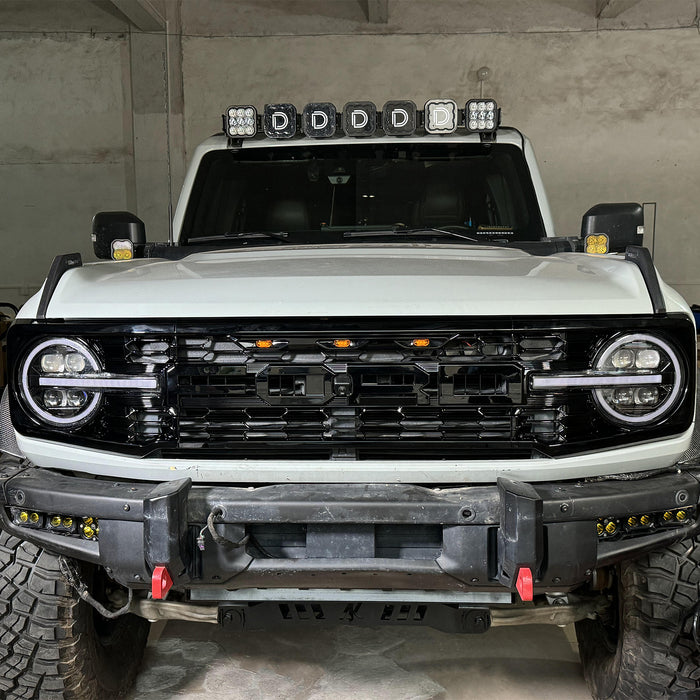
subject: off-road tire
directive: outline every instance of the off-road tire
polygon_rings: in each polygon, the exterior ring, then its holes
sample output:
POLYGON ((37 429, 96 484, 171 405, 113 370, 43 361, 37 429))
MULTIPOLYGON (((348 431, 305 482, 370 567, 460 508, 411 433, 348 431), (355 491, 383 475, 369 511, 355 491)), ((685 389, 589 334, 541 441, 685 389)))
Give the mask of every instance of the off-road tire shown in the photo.
POLYGON ((79 598, 60 570, 58 557, 34 545, 0 531, 0 697, 9 700, 92 700, 116 697, 125 693, 132 684, 142 658, 149 630, 149 622, 132 615, 126 615, 111 621, 105 619, 79 598))
POLYGON ((679 700, 700 700, 700 653, 693 632, 693 623, 700 599, 700 539, 685 541, 651 553, 635 561, 624 563, 617 568, 617 595, 608 620, 585 620, 577 623, 576 628, 584 674, 593 697, 599 700, 653 700, 664 698, 679 700))

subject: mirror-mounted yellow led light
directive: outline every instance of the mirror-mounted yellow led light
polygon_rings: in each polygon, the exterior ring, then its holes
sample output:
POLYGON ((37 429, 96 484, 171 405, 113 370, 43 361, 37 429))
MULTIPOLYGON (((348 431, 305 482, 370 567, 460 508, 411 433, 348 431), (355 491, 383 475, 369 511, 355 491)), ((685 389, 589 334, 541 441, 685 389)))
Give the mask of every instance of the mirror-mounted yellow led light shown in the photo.
POLYGON ((607 234, 592 234, 585 237, 585 252, 591 254, 598 254, 600 255, 608 253, 609 249, 609 240, 607 234))
POLYGON ((686 520, 687 516, 687 515, 686 511, 682 510, 678 510, 676 514, 676 518, 678 521, 682 521, 686 520))
POLYGON ((70 517, 64 517, 62 523, 65 528, 68 528, 72 527, 73 523, 73 519, 70 517))
POLYGON ((94 535, 95 533, 93 528, 89 525, 84 525, 83 530, 83 534, 87 539, 91 539, 94 535))
POLYGON ((56 515, 52 516, 50 520, 50 524, 54 527, 56 527, 60 526, 62 521, 60 516, 56 515))
POLYGON ((599 535, 603 535, 605 531, 605 529, 603 523, 599 522, 598 522, 596 526, 597 528, 597 534, 599 535))
POLYGON ((348 339, 334 339, 333 342, 334 347, 339 348, 348 348, 352 346, 352 340, 348 339))
POLYGON ((268 349, 272 347, 273 347, 273 341, 270 339, 259 339, 254 342, 256 343, 255 344, 256 348, 268 349))
POLYGON ((674 514, 669 511, 665 511, 663 515, 663 519, 665 522, 669 522, 674 519, 674 514))
POLYGON ((29 518, 30 522, 34 523, 38 522, 40 517, 38 513, 34 512, 30 513, 29 518))
POLYGON ((20 512, 19 517, 20 522, 24 523, 28 522, 29 518, 29 514, 25 511, 21 511, 23 512, 20 512))
POLYGON ((610 535, 614 534, 617 530, 617 526, 615 522, 611 521, 610 521, 606 524, 605 529, 605 531, 610 535))
POLYGON ((112 241, 111 248, 111 256, 113 260, 118 261, 133 260, 133 244, 131 240, 125 239, 116 239, 112 241))
POLYGON ((641 524, 646 526, 647 525, 651 524, 652 520, 650 516, 645 514, 641 516, 640 520, 641 524))
POLYGON ((636 527, 638 524, 638 520, 636 516, 630 516, 627 521, 627 525, 630 527, 636 527))
POLYGON ((411 345, 415 347, 421 347, 421 348, 430 346, 430 339, 426 338, 416 338, 411 341, 411 345))

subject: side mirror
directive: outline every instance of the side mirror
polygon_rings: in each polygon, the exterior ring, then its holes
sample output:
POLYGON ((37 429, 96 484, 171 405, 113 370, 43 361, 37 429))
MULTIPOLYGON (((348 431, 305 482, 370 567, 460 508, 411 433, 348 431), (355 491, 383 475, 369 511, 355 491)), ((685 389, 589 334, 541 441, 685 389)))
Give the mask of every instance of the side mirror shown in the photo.
POLYGON ((130 212, 99 212, 94 216, 92 224, 92 238, 94 253, 99 259, 127 260, 141 256, 146 242, 144 222, 130 212))
POLYGON ((585 213, 582 219, 581 236, 584 240, 587 235, 604 234, 608 236, 610 252, 623 252, 628 245, 643 246, 644 222, 644 213, 642 205, 635 203, 604 203, 595 205, 585 213))

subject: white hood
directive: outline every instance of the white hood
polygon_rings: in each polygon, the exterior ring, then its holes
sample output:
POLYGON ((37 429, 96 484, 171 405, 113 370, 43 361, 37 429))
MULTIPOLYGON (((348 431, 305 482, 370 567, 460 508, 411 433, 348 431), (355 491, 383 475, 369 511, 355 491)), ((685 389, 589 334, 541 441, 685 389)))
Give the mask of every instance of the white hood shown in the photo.
MULTIPOLYGON (((61 278, 48 307, 47 318, 83 319, 96 318, 133 319, 137 318, 292 317, 447 315, 469 316, 639 314, 652 312, 649 295, 637 267, 618 256, 596 256, 568 253, 539 257, 511 248, 413 244, 376 245, 361 246, 285 247, 228 250, 193 254, 178 262, 158 259, 93 263, 69 271, 61 278)), ((36 317, 37 296, 24 307, 21 317, 36 317)))

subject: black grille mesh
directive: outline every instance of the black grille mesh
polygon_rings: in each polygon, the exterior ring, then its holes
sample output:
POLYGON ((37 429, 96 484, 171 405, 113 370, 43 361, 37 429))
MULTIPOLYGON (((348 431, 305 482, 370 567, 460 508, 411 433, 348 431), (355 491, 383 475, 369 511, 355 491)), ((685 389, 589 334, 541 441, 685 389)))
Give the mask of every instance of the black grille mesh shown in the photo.
MULTIPOLYGON (((243 452, 289 443, 291 452, 301 443, 332 446, 352 444, 360 449, 384 443, 398 447, 413 444, 431 445, 438 456, 441 450, 473 444, 562 444, 566 438, 567 407, 561 399, 557 402, 540 397, 524 399, 523 380, 525 368, 541 368, 566 357, 566 338, 561 334, 470 333, 428 337, 428 347, 416 347, 412 337, 356 335, 343 341, 348 347, 336 348, 331 338, 273 334, 257 340, 252 336, 181 336, 174 349, 177 372, 177 432, 180 448, 243 452)), ((151 350, 160 357, 165 353, 155 340, 141 340, 139 346, 141 359, 151 350)))

